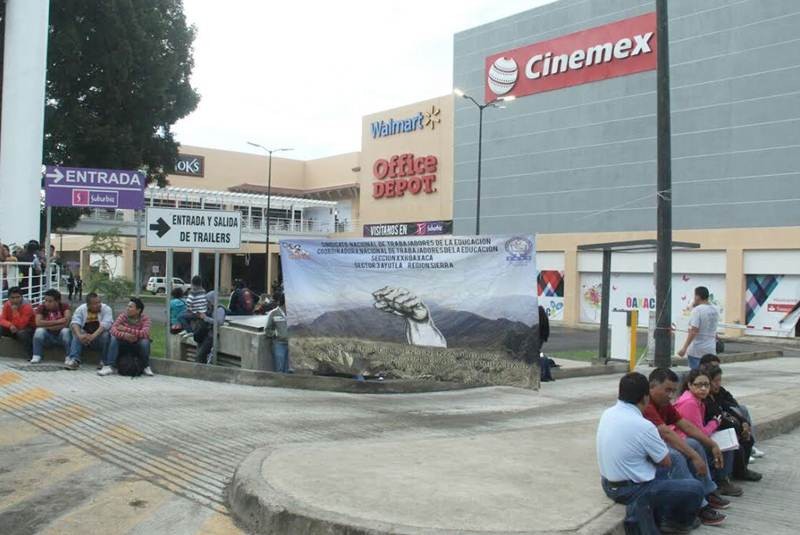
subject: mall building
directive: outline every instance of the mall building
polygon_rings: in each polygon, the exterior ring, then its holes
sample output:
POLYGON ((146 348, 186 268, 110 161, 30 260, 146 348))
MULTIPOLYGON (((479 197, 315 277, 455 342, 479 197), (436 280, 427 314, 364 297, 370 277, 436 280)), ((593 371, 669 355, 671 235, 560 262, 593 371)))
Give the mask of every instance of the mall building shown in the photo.
MULTIPOLYGON (((481 234, 536 234, 540 300, 553 319, 569 324, 599 323, 601 253, 578 251, 580 245, 656 238, 656 39, 655 2, 639 0, 562 0, 455 34, 453 85, 480 103, 511 96, 516 100, 484 109, 482 129, 481 234)), ((797 51, 800 3, 793 0, 670 0, 669 5, 674 240, 700 244, 699 249, 676 251, 673 257, 673 320, 686 316, 694 287, 707 285, 727 324, 748 326, 753 334, 773 334, 784 327, 778 322, 800 299, 800 55, 797 51)), ((277 240, 317 236, 386 236, 445 233, 474 234, 476 221, 479 112, 471 100, 446 96, 363 117, 361 151, 306 162, 274 157, 271 210, 270 279, 280 277, 277 240)), ((267 160, 261 156, 184 146, 177 173, 169 177, 170 188, 148 191, 148 205, 235 207, 243 212, 245 246, 235 254, 223 254, 222 285, 241 275, 258 287, 264 271, 264 220, 267 160)), ((613 254, 611 307, 639 310, 643 326, 655 304, 654 252, 613 254)), ((210 273, 210 255, 179 251, 175 274, 210 273)), ((143 273, 163 273, 164 253, 143 248, 143 273)), ((135 233, 132 214, 104 213, 86 217, 77 229, 104 226, 103 218, 127 218, 135 233)), ((121 272, 132 275, 135 239, 128 238, 121 272)), ((72 254, 87 237, 63 237, 65 256, 72 254)))

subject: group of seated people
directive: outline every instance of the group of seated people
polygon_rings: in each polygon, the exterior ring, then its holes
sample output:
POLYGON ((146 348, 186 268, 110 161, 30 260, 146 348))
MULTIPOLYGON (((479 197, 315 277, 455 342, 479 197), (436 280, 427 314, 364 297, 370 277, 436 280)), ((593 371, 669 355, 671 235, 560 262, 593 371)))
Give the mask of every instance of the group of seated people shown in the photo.
POLYGON ((202 285, 202 279, 198 276, 194 276, 191 281, 191 289, 184 295, 182 288, 176 288, 172 290, 170 302, 170 333, 175 334, 183 334, 187 336, 192 336, 197 345, 196 362, 210 364, 213 350, 213 327, 215 322, 219 327, 224 323, 228 310, 223 306, 218 304, 216 312, 212 314, 216 298, 215 291, 206 292, 202 285))
POLYGON ((73 312, 69 304, 62 301, 62 294, 56 289, 46 290, 43 295, 43 302, 35 307, 24 301, 22 291, 18 286, 8 289, 8 298, 4 304, 0 316, 0 335, 10 337, 22 343, 31 354, 30 362, 36 364, 42 361, 44 349, 53 346, 63 348, 65 356, 64 367, 69 370, 76 370, 80 367, 83 350, 88 348, 100 351, 98 375, 107 376, 116 373, 118 360, 121 354, 132 355, 141 366, 143 375, 152 377, 153 373, 149 365, 150 349, 150 319, 143 313, 144 305, 140 299, 132 296, 126 308, 114 321, 112 309, 94 292, 87 294, 85 302, 73 312))
POLYGON ((597 452, 602 488, 611 499, 628 507, 625 522, 626 533, 654 534, 667 533, 683 534, 700 525, 721 525, 727 517, 719 511, 731 506, 729 498, 743 496, 743 489, 732 481, 759 481, 763 476, 749 468, 750 462, 764 454, 755 447, 755 432, 749 411, 722 386, 722 371, 718 356, 709 354, 702 357, 700 367, 687 373, 681 382, 674 371, 664 368, 655 369, 648 378, 637 372, 628 373, 620 380, 618 402, 602 414, 597 433, 597 452), (733 428, 738 440, 739 446, 722 452, 715 439, 714 432, 733 428))

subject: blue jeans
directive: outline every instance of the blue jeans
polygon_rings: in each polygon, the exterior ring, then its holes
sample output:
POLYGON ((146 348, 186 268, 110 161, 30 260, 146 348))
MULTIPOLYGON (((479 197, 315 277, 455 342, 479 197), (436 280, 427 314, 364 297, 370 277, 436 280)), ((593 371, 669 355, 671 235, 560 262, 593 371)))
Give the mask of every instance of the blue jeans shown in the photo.
POLYGON ((273 339, 272 344, 273 366, 275 372, 284 373, 289 373, 289 352, 288 341, 284 341, 273 339))
POLYGON ((699 357, 687 356, 688 361, 690 369, 695 370, 693 369, 697 369, 700 367, 701 357, 699 357))
MULTIPOLYGON (((670 452, 672 460, 672 466, 668 474, 668 479, 695 479, 701 483, 703 487, 704 496, 711 494, 718 488, 712 477, 712 471, 709 466, 704 446, 698 440, 691 438, 687 438, 686 443, 691 448, 706 462, 707 472, 704 477, 698 477, 697 472, 694 466, 683 454, 676 450, 670 448, 670 452)), ((704 497, 702 505, 704 508, 707 503, 704 497)))
POLYGON ((626 525, 635 525, 641 535, 660 535, 659 525, 667 521, 686 527, 691 526, 701 506, 703 498, 703 487, 696 479, 664 479, 668 471, 660 470, 657 478, 651 481, 617 488, 611 486, 607 480, 602 479, 602 486, 607 496, 616 502, 626 505, 626 525))
POLYGON ((64 347, 65 355, 69 352, 71 336, 68 328, 63 328, 56 332, 51 331, 41 327, 36 329, 33 338, 33 356, 43 356, 43 350, 47 347, 60 346, 64 347))
POLYGON ((135 351, 143 360, 146 366, 149 366, 150 348, 150 339, 141 339, 136 342, 131 343, 111 336, 105 358, 104 365, 108 366, 115 367, 120 351, 135 351))
POLYGON ((713 462, 713 457, 710 451, 706 451, 707 459, 708 464, 711 470, 713 479, 718 482, 726 478, 730 477, 733 472, 735 454, 736 450, 722 452, 724 466, 719 469, 714 467, 713 462))
POLYGON ((105 362, 106 354, 110 336, 108 332, 104 331, 88 345, 83 345, 78 337, 72 336, 69 354, 69 358, 73 359, 79 362, 81 361, 81 355, 84 348, 94 349, 100 351, 100 358, 101 362, 105 362))

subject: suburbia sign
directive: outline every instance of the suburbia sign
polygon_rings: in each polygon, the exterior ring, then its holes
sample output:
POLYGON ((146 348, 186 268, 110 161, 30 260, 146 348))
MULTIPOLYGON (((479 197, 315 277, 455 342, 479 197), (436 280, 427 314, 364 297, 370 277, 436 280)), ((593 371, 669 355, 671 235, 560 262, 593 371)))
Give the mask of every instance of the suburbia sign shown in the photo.
POLYGON ((485 97, 488 102, 500 96, 513 95, 518 97, 656 69, 656 17, 654 12, 643 15, 493 55, 486 58, 486 82, 485 97))
POLYGON ((393 197, 403 197, 407 193, 414 195, 421 193, 431 194, 437 191, 434 185, 438 166, 438 159, 432 155, 417 157, 409 153, 394 155, 388 159, 377 159, 373 165, 373 197, 377 199, 393 197))

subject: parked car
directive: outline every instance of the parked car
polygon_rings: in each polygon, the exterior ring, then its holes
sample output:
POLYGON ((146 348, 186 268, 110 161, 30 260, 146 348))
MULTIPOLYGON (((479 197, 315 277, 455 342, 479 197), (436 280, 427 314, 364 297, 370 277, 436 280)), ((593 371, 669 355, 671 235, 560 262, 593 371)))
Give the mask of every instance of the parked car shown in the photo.
MULTIPOLYGON (((151 276, 146 285, 146 290, 154 294, 162 294, 166 292, 166 277, 159 277, 151 276)), ((187 291, 191 288, 191 284, 185 283, 182 279, 173 277, 173 288, 181 288, 185 291, 187 291)))

